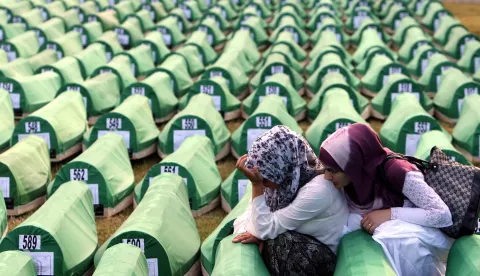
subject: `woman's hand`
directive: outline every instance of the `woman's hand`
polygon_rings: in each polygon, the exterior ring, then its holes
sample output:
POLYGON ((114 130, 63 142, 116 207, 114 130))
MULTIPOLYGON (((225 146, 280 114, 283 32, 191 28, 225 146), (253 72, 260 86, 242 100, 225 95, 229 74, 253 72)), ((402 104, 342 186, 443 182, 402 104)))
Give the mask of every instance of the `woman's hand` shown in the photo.
POLYGON ((243 155, 237 160, 236 167, 239 170, 251 181, 252 185, 263 185, 263 177, 260 173, 257 167, 253 167, 253 169, 250 169, 245 166, 245 163, 248 157, 247 155, 243 155))
POLYGON ((263 248, 263 241, 255 237, 255 236, 248 232, 245 232, 235 237, 232 241, 233 243, 252 244, 257 244, 259 247, 260 254, 262 252, 263 248))
POLYGON ((387 221, 391 220, 391 209, 385 209, 383 210, 379 210, 373 211, 367 214, 362 216, 363 218, 361 222, 361 225, 364 230, 369 233, 372 234, 374 233, 375 229, 383 223, 387 221))

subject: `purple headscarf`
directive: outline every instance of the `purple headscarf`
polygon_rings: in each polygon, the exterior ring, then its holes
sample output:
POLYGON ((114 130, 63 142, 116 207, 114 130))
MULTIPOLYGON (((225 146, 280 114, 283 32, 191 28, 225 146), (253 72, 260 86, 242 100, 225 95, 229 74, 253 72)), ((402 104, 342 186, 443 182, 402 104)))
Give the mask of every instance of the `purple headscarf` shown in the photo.
POLYGON ((403 206, 405 198, 402 193, 403 185, 405 178, 405 174, 410 171, 417 170, 415 166, 403 160, 389 160, 385 165, 385 173, 387 177, 388 183, 384 183, 377 174, 377 168, 392 151, 382 145, 380 140, 376 133, 367 125, 357 123, 340 129, 324 141, 320 149, 319 159, 325 166, 342 171, 350 178, 351 184, 346 186, 344 189, 350 200, 354 202, 357 206, 370 206, 376 200, 381 199, 382 204, 381 208, 386 208, 403 206))

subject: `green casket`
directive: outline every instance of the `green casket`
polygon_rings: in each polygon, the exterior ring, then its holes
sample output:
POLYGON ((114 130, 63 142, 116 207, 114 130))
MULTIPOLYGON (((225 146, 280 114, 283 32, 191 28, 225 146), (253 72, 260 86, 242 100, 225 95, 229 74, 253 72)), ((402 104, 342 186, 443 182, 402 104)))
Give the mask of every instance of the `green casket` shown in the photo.
MULTIPOLYGON (((217 61, 206 69, 201 79, 205 79, 217 77, 222 77, 226 79, 229 88, 231 93, 237 98, 242 99, 248 95, 248 83, 249 79, 248 77, 236 56, 232 56, 222 55, 217 61)), ((237 53, 239 51, 234 51, 237 53)))
POLYGON ((430 59, 431 56, 435 54, 440 54, 440 51, 428 43, 427 45, 423 45, 417 48, 417 52, 414 58, 407 64, 407 68, 411 75, 418 79, 419 78, 425 73, 429 63, 430 59))
POLYGON ((225 212, 230 213, 237 205, 241 200, 246 192, 248 186, 250 182, 241 171, 236 169, 221 183, 221 204, 222 208, 225 212))
POLYGON ((207 136, 213 144, 216 160, 220 160, 228 155, 230 146, 230 133, 222 117, 215 107, 213 98, 202 93, 191 98, 187 106, 169 121, 158 138, 158 153, 162 158, 178 150, 187 137, 196 135, 207 136), (202 109, 197 107, 202 105, 202 109))
POLYGON ((161 33, 163 37, 164 42, 168 47, 172 48, 176 47, 181 44, 185 41, 185 37, 179 27, 179 22, 177 18, 173 17, 167 17, 156 24, 150 31, 155 31, 161 33))
POLYGON ((50 157, 47 144, 43 139, 32 135, 16 144, 11 148, 0 155, 0 180, 1 188, 4 199, 2 205, 6 205, 8 215, 14 216, 19 215, 37 208, 45 202, 46 188, 51 179, 51 172, 50 157))
POLYGON ((159 163, 153 166, 135 189, 135 202, 137 205, 141 203, 155 177, 161 174, 177 174, 182 177, 188 191, 188 198, 193 217, 198 217, 216 208, 220 204, 219 191, 222 180, 216 165, 212 142, 208 138, 208 137, 198 135, 187 138, 178 150, 168 156, 159 163))
POLYGON ((284 102, 290 115, 298 121, 300 121, 304 119, 306 115, 306 102, 293 87, 289 77, 283 73, 279 73, 272 76, 258 87, 253 94, 250 94, 243 102, 242 114, 245 119, 253 113, 257 108, 266 96, 271 94, 280 96, 284 102))
POLYGON ((155 65, 159 65, 170 52, 170 50, 165 43, 163 39, 163 35, 161 33, 157 32, 149 32, 138 44, 148 45, 150 47, 153 60, 155 65))
POLYGON ((148 98, 155 122, 159 123, 167 121, 172 118, 176 111, 178 106, 178 101, 175 95, 172 85, 172 79, 168 73, 159 71, 153 73, 143 80, 132 84, 124 89, 121 96, 122 100, 127 99, 130 95, 139 94, 148 98))
POLYGON ((323 107, 324 99, 326 92, 332 89, 339 89, 345 91, 350 96, 350 101, 357 113, 361 114, 362 118, 366 119, 370 117, 370 111, 369 104, 368 100, 347 83, 343 75, 339 73, 332 72, 327 74, 324 81, 322 85, 318 91, 314 96, 307 106, 308 117, 309 121, 313 121, 319 114, 323 107))
POLYGON ((62 85, 69 83, 78 83, 83 81, 86 76, 86 72, 82 71, 83 67, 79 60, 74 57, 69 56, 63 58, 56 62, 50 65, 45 65, 37 69, 35 73, 40 74, 47 72, 54 72, 60 76, 62 85))
POLYGON ((97 266, 93 275, 96 276, 104 276, 115 275, 119 276, 148 275, 148 266, 146 258, 141 249, 134 245, 121 243, 111 247, 107 250, 106 250, 97 266))
POLYGON ((474 40, 478 41, 478 37, 474 34, 465 29, 461 28, 456 28, 449 34, 449 39, 445 46, 443 47, 446 54, 452 58, 456 60, 460 59, 465 51, 465 44, 470 41, 474 40))
POLYGON ((371 100, 372 110, 372 116, 381 120, 385 120, 389 116, 396 97, 402 93, 409 93, 415 96, 425 110, 432 115, 434 113, 432 100, 424 92, 423 87, 416 82, 405 75, 401 74, 394 74, 389 77, 387 82, 376 96, 371 100))
POLYGON ((47 72, 40 74, 31 76, 11 78, 5 78, 0 81, 0 87, 9 92, 11 97, 14 111, 16 117, 21 117, 29 114, 51 102, 55 96, 56 92, 61 86, 61 76, 53 72, 47 72))
POLYGON ((173 174, 163 174, 154 178, 141 202, 128 218, 120 227, 98 250, 95 256, 95 263, 98 267, 109 248, 121 243, 129 244, 139 247, 146 257, 149 275, 186 275, 196 275, 200 273, 197 263, 200 253, 200 239, 197 228, 189 207, 187 188, 181 177, 173 174))
POLYGON ((141 22, 137 17, 127 17, 122 24, 114 29, 117 34, 118 39, 120 44, 125 48, 129 48, 136 44, 143 39, 143 34, 141 22))
POLYGON ((465 50, 462 56, 457 63, 457 64, 463 71, 467 73, 474 74, 479 71, 480 67, 480 42, 476 40, 472 40, 474 41, 470 41, 465 44, 465 50))
POLYGON ((35 32, 33 31, 28 31, 12 38, 7 41, 0 42, 0 49, 4 50, 7 54, 8 62, 12 61, 20 57, 27 58, 31 57, 36 54, 37 54, 40 49, 40 45, 35 32))
POLYGON ((390 115, 383 125, 380 131, 380 137, 383 144, 390 149, 395 152, 408 155, 414 155, 417 150, 418 144, 421 138, 422 134, 432 130, 439 130, 447 133, 436 120, 424 110, 415 96, 410 93, 402 93, 395 98, 390 115))
POLYGON ((82 136, 87 127, 87 121, 85 106, 81 95, 75 92, 71 91, 62 94, 43 107, 22 119, 15 127, 11 140, 11 145, 14 145, 23 139, 31 135, 39 136, 46 141, 50 152, 50 157, 52 162, 58 162, 67 158, 81 150, 81 142, 82 136))
POLYGON ((202 273, 205 275, 210 275, 214 268, 216 261, 217 249, 221 241, 232 233, 234 229, 233 225, 236 218, 242 215, 246 210, 248 205, 251 198, 251 189, 250 185, 245 189, 245 193, 242 198, 229 214, 223 219, 217 227, 204 241, 201 246, 201 257, 202 273))
POLYGON ((151 50, 149 46, 141 44, 127 51, 117 54, 120 55, 125 55, 130 59, 132 72, 134 76, 144 76, 148 74, 152 70, 156 67, 155 66, 151 50))
POLYGON ((325 94, 323 101, 323 106, 320 112, 306 132, 306 138, 313 149, 319 149, 324 140, 338 129, 354 123, 361 123, 368 124, 355 109, 351 102, 349 94, 340 88, 334 88, 328 90, 325 94))
POLYGON ((423 134, 419 142, 417 150, 414 156, 420 159, 429 161, 432 148, 436 146, 436 147, 440 149, 453 161, 459 162, 464 165, 471 165, 471 164, 464 155, 463 155, 457 150, 456 150, 452 144, 449 136, 442 132, 437 130, 433 130, 423 134))
POLYGON ((185 95, 192 85, 193 81, 190 74, 190 70, 188 62, 186 58, 182 54, 178 53, 170 53, 160 65, 150 72, 151 75, 157 72, 162 72, 166 73, 170 76, 171 80, 171 85, 173 89, 176 96, 179 97, 185 95))
POLYGON ((97 40, 103 33, 103 27, 100 22, 92 21, 94 22, 89 22, 82 25, 76 25, 71 29, 81 34, 82 47, 86 47, 97 40))
POLYGON ((275 95, 267 95, 262 101, 257 108, 244 123, 232 133, 232 148, 231 150, 234 157, 238 158, 247 153, 251 145, 259 135, 277 125, 285 125, 297 133, 301 134, 302 130, 293 117, 289 114, 283 99, 279 96, 275 95))
POLYGON ((370 66, 361 81, 362 83, 362 93, 368 96, 374 96, 385 86, 388 81, 390 75, 395 74, 402 74, 407 75, 408 73, 407 69, 401 64, 393 60, 386 56, 381 55, 377 55, 372 58, 370 66))
POLYGON ((95 123, 99 116, 112 110, 120 103, 120 90, 116 75, 112 73, 105 73, 78 83, 70 83, 63 86, 58 90, 57 95, 69 91, 74 91, 80 93, 83 98, 83 101, 86 109, 88 121, 91 126, 95 123))
POLYGON ((440 87, 441 78, 443 72, 453 67, 458 68, 456 64, 450 61, 447 57, 442 54, 438 53, 434 53, 429 57, 428 64, 426 67, 424 72, 418 80, 419 84, 423 85, 425 90, 429 96, 433 98, 433 97, 437 92, 440 87))
POLYGON ((99 43, 94 43, 85 49, 73 56, 80 62, 81 70, 85 77, 91 76, 96 69, 107 64, 107 54, 104 46, 99 43))
POLYGON ((476 253, 480 246, 480 235, 475 235, 465 236, 455 240, 450 250, 448 257, 446 274, 447 276, 456 275, 476 275, 480 273, 480 264, 476 257, 476 253))
POLYGON ((144 96, 140 95, 131 95, 112 111, 99 117, 91 129, 86 132, 83 138, 83 146, 85 151, 89 147, 100 137, 110 132, 115 133, 123 137, 123 140, 128 149, 129 155, 132 160, 141 159, 155 152, 157 140, 157 136, 159 132, 154 122, 148 99, 144 96))
POLYGON ((0 243, 0 251, 20 250, 29 255, 35 261, 38 275, 83 275, 91 271, 93 258, 98 246, 98 241, 92 202, 92 194, 86 185, 81 182, 72 181, 64 185, 39 209, 9 233, 0 243))
POLYGON ((129 158, 127 149, 120 135, 110 133, 101 137, 89 148, 75 159, 62 166, 52 183, 48 186, 47 193, 49 199, 62 186, 70 181, 81 181, 86 184, 91 191, 93 196, 93 207, 96 216, 105 217, 109 217, 114 215, 126 208, 132 203, 132 198, 134 186, 134 173, 129 158))
POLYGON ((460 115, 465 96, 479 93, 480 85, 479 83, 475 82, 469 77, 466 76, 463 72, 456 68, 451 68, 451 69, 444 71, 441 76, 441 80, 439 88, 434 98, 434 102, 436 115, 440 120, 450 123, 456 123, 460 115))
POLYGON ((214 102, 216 110, 220 112, 226 122, 235 119, 237 119, 240 115, 241 102, 231 94, 230 89, 229 91, 227 80, 222 77, 214 77, 210 79, 202 79, 193 84, 188 93, 180 100, 179 107, 180 110, 184 109, 190 101, 192 97, 198 94, 205 94, 210 95, 214 102))
POLYGON ((37 274, 35 264, 32 258, 28 255, 22 252, 18 251, 7 251, 0 253, 0 272, 2 275, 21 276, 36 276, 37 274))
POLYGON ((3 89, 0 89, 0 152, 4 150, 9 147, 9 142, 15 126, 14 115, 14 111, 11 98, 9 92, 3 89))
POLYGON ((468 158, 474 162, 479 162, 480 160, 480 109, 478 108, 480 103, 480 95, 471 95, 466 97, 463 103, 460 117, 453 131, 453 137, 454 143, 458 150, 468 158))
POLYGON ((66 28, 65 24, 63 20, 57 17, 56 17, 47 21, 35 26, 34 26, 29 29, 33 31, 36 33, 38 41, 39 41, 39 45, 42 46, 48 41, 50 41, 63 35, 66 33, 66 28))
POLYGON ((57 52, 58 59, 62 59, 64 57, 68 56, 72 56, 82 51, 83 49, 82 40, 82 35, 75 31, 71 31, 67 33, 50 41, 48 41, 39 49, 42 50, 49 49, 53 50, 57 52))
POLYGON ((236 235, 236 234, 225 237, 219 244, 217 250, 215 262, 215 266, 211 274, 213 276, 225 276, 229 275, 244 276, 253 275, 266 276, 271 275, 265 265, 261 254, 257 245, 255 244, 251 244, 233 243, 232 240, 236 235))
POLYGON ((397 275, 394 269, 385 255, 380 244, 373 240, 371 236, 362 230, 357 230, 346 235, 342 238, 337 251, 337 262, 334 276, 335 275, 339 276, 370 275, 376 275, 393 276, 397 275))
POLYGON ((97 68, 90 76, 91 79, 99 75, 104 74, 109 74, 113 73, 117 78, 118 85, 121 91, 126 87, 127 87, 137 81, 132 71, 133 65, 132 61, 129 56, 125 55, 117 55, 105 65, 97 67, 97 68))

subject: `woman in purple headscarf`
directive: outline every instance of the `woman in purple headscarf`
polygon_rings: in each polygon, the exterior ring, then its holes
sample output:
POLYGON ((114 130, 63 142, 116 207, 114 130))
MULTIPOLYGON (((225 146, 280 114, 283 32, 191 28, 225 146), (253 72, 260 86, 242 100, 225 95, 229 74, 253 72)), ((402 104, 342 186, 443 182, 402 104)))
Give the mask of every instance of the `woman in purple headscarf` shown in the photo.
POLYGON ((442 275, 445 270, 444 262, 448 254, 448 250, 452 241, 438 229, 452 225, 451 212, 443 201, 425 181, 422 172, 406 160, 392 159, 388 160, 384 166, 385 180, 377 173, 377 169, 392 151, 387 148, 383 147, 376 133, 368 126, 364 124, 353 124, 347 127, 340 129, 324 141, 320 149, 319 159, 325 171, 324 178, 332 181, 337 189, 342 189, 345 193, 351 214, 347 226, 352 231, 360 228, 373 235, 373 239, 381 244, 387 256, 399 275, 442 275))

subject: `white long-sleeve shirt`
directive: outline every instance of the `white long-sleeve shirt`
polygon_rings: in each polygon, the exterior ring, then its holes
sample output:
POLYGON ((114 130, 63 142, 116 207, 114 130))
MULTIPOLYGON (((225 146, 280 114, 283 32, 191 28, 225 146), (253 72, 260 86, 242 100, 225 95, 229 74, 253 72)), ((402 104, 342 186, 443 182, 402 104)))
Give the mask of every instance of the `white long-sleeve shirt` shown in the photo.
POLYGON ((247 231, 262 240, 275 238, 279 235, 290 230, 294 230, 299 233, 311 236, 328 246, 335 254, 349 215, 348 207, 343 193, 335 188, 333 184, 321 175, 316 177, 302 187, 293 202, 285 208, 276 211, 272 213, 266 203, 264 195, 258 196, 251 202, 243 215, 236 219, 234 223, 234 233, 241 233, 247 231))

